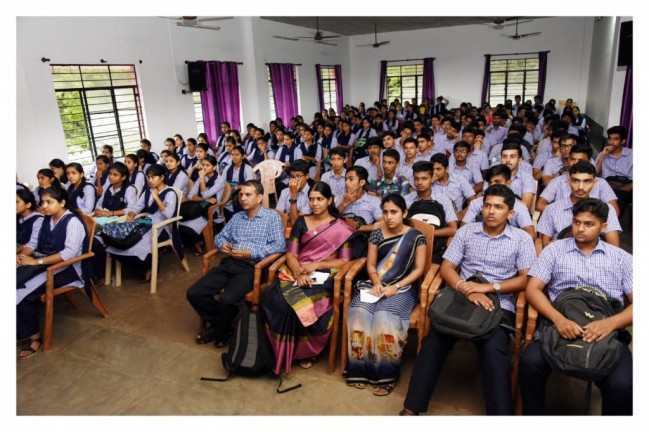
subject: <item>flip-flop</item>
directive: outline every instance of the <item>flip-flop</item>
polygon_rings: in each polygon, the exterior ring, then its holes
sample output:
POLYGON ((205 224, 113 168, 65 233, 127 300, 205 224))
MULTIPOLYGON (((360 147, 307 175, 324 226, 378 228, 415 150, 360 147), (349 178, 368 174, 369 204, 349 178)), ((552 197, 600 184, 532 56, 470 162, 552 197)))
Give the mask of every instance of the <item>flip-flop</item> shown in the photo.
POLYGON ((42 338, 38 338, 36 339, 29 339, 29 341, 21 350, 18 356, 18 359, 22 360, 28 358, 32 356, 41 349, 42 345, 43 345, 42 338), (32 344, 36 342, 39 344, 36 349, 32 348, 32 344), (23 356, 19 355, 24 352, 28 353, 27 354, 23 356))
POLYGON ((367 384, 366 383, 358 382, 356 383, 350 383, 346 385, 356 388, 357 389, 364 390, 367 386, 367 384))
POLYGON ((392 383, 385 385, 376 387, 373 392, 372 392, 374 396, 381 397, 387 396, 391 394, 393 391, 396 385, 396 383, 392 383), (385 393, 381 393, 380 391, 385 391, 385 393))

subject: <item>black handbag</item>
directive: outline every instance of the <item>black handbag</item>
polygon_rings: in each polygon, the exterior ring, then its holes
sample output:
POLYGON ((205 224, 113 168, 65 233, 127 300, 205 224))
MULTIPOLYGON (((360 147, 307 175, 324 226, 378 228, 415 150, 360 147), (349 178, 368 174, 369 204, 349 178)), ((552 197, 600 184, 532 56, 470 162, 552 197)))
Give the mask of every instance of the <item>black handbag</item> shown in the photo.
MULTIPOLYGON (((501 322, 503 315, 498 295, 494 293, 485 294, 494 302, 494 311, 489 311, 472 303, 462 294, 452 287, 447 287, 440 290, 437 294, 429 309, 429 315, 433 328, 440 333, 450 335, 458 338, 472 340, 481 340, 488 339, 501 322)), ((489 283, 479 272, 467 279, 467 281, 482 283, 489 283)))
POLYGON ((209 205, 209 203, 205 201, 186 201, 181 203, 180 210, 180 216, 182 216, 184 221, 191 220, 201 217, 207 217, 207 208, 209 205))
POLYGON ((144 235, 151 229, 152 225, 151 219, 145 218, 141 218, 132 222, 114 223, 105 224, 101 236, 107 246, 111 246, 117 249, 124 250, 131 248, 141 240, 144 235))

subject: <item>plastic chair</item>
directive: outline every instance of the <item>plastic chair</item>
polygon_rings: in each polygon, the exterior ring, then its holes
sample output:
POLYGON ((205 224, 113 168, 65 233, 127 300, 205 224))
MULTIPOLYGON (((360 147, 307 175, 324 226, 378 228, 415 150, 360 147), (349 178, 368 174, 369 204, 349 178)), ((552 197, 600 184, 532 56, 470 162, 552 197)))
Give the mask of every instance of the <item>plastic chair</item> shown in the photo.
MULTIPOLYGON (((54 297, 58 295, 64 295, 69 302, 76 308, 79 309, 79 304, 73 296, 73 291, 81 291, 86 296, 85 290, 82 288, 66 286, 62 287, 54 287, 54 271, 70 266, 75 263, 94 256, 94 252, 88 252, 74 258, 51 265, 46 269, 47 277, 44 294, 40 296, 39 300, 45 304, 45 318, 43 334, 43 350, 47 351, 51 348, 53 328, 53 307, 54 297)), ((94 307, 102 314, 104 318, 109 316, 108 312, 100 298, 94 286, 91 281, 92 299, 89 299, 94 307)), ((86 227, 87 234, 89 237, 89 250, 91 250, 96 224, 95 220, 91 217, 87 215, 80 215, 86 227)))
MULTIPOLYGON (((151 277, 150 284, 150 294, 156 293, 157 289, 158 263, 159 259, 158 254, 160 248, 165 246, 173 246, 173 242, 171 237, 161 243, 158 239, 159 231, 166 226, 173 223, 177 224, 183 218, 179 214, 183 193, 178 188, 172 187, 177 196, 177 208, 174 217, 165 220, 152 225, 152 245, 151 249, 152 259, 151 277)), ((115 286, 121 286, 122 273, 121 263, 117 260, 115 271, 115 286)), ((107 253, 106 260, 106 278, 110 278, 111 270, 112 257, 107 253)), ((173 247, 172 249, 179 259, 185 271, 189 272, 189 266, 186 257, 181 260, 176 251, 173 247)), ((136 216, 136 218, 147 215, 143 213, 136 216)))
POLYGON ((214 229, 213 225, 214 217, 214 213, 218 210, 221 217, 223 216, 223 206, 230 200, 231 190, 229 183, 225 182, 225 186, 223 196, 221 201, 208 207, 207 212, 207 216, 208 222, 202 232, 205 246, 205 252, 208 252, 214 249, 214 229))
MULTIPOLYGON (((426 264, 420 285, 419 304, 414 307, 411 313, 410 318, 409 328, 417 330, 418 348, 418 353, 423 339, 430 325, 427 313, 434 296, 442 281, 439 271, 440 265, 432 263, 434 233, 435 229, 434 226, 421 221, 412 219, 413 227, 425 235, 427 240, 426 257, 426 264)), ((343 304, 343 318, 341 352, 341 372, 344 373, 347 362, 347 345, 348 341, 347 328, 347 315, 352 296, 353 281, 362 268, 366 266, 367 258, 361 258, 356 260, 344 277, 345 281, 343 304)), ((330 350, 336 349, 332 344, 330 350)))
POLYGON ((259 172, 261 177, 261 182, 264 189, 264 194, 262 203, 265 208, 269 208, 269 194, 275 194, 276 200, 278 199, 275 187, 275 179, 279 177, 282 174, 284 167, 282 162, 277 160, 269 159, 270 160, 265 160, 259 163, 253 168, 253 172, 259 172))

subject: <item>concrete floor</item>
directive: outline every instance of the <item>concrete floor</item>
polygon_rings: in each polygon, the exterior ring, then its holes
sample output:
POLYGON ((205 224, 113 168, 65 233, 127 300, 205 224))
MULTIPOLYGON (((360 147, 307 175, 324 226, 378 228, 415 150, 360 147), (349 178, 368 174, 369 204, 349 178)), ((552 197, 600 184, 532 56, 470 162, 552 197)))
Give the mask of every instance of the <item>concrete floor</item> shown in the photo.
MULTIPOLYGON (((198 328, 198 318, 184 297, 186 290, 200 275, 200 258, 188 256, 191 272, 184 273, 174 253, 161 255, 161 267, 157 294, 149 295, 149 285, 139 283, 125 271, 122 287, 105 286, 97 289, 111 316, 105 319, 86 301, 78 311, 63 299, 56 299, 52 349, 16 363, 16 415, 350 415, 396 415, 402 407, 416 352, 416 339, 411 334, 402 365, 402 377, 393 393, 385 398, 371 395, 371 387, 361 390, 346 386, 339 369, 332 375, 327 375, 325 355, 312 369, 303 370, 296 366, 284 382, 285 387, 301 382, 303 388, 284 394, 276 394, 277 379, 237 377, 225 383, 199 381, 201 376, 224 377, 220 359, 221 351, 212 345, 196 345, 192 339, 198 328)), ((450 355, 429 406, 428 415, 483 415, 484 411, 476 351, 471 343, 460 341, 450 355)), ((585 383, 553 373, 548 384, 547 413, 557 415, 584 413, 585 383)), ((600 392, 594 387, 590 413, 599 414, 600 392)), ((627 228, 623 240, 628 251, 632 247, 627 228)))

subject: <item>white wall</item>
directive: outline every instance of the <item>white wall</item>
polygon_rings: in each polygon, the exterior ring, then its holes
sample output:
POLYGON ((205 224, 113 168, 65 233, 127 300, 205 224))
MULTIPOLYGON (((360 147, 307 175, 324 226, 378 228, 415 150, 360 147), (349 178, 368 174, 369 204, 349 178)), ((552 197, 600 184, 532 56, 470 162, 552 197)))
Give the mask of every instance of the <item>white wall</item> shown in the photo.
POLYGON ((110 64, 135 64, 143 102, 146 136, 152 141, 154 150, 161 151, 164 138, 179 133, 186 137, 195 137, 197 133, 192 97, 181 93, 181 89, 188 89, 186 60, 215 60, 244 62, 239 68, 242 113, 242 123, 253 122, 266 128, 270 117, 265 62, 303 63, 299 75, 301 109, 309 116, 318 110, 317 88, 315 78, 315 64, 343 64, 344 83, 350 83, 347 38, 337 47, 273 39, 271 34, 292 35, 310 34, 311 30, 272 22, 253 17, 239 17, 232 20, 219 21, 220 31, 178 27, 174 22, 158 17, 18 17, 17 22, 17 125, 18 137, 17 166, 19 179, 34 184, 36 170, 45 167, 54 156, 67 161, 67 152, 50 72, 49 64, 98 64, 103 57, 110 64), (50 63, 40 62, 43 56, 51 59, 50 63))
POLYGON ((390 40, 390 44, 376 48, 355 46, 361 44, 373 42, 373 35, 350 36, 350 46, 352 77, 352 102, 365 101, 371 103, 377 99, 379 94, 379 61, 384 60, 417 59, 434 56, 435 86, 436 93, 449 99, 451 107, 457 107, 463 100, 480 104, 484 65, 484 54, 520 53, 550 50, 548 57, 548 74, 545 95, 545 99, 554 98, 558 101, 570 97, 582 105, 587 97, 588 65, 590 61, 590 47, 592 36, 592 18, 578 17, 541 18, 519 26, 519 34, 541 31, 542 35, 521 39, 517 41, 499 36, 500 33, 513 34, 514 30, 511 26, 499 31, 480 25, 462 26, 439 29, 427 29, 404 32, 380 33, 378 37, 379 41, 390 40))

